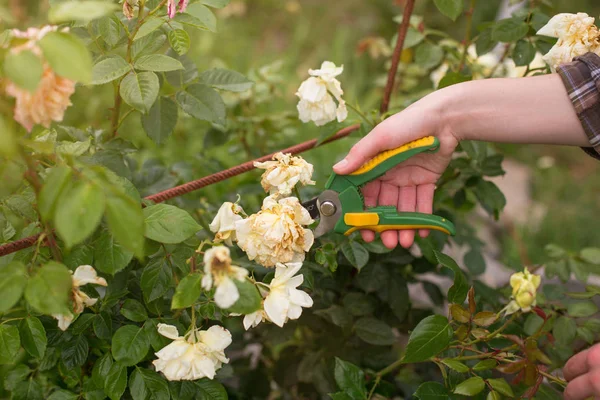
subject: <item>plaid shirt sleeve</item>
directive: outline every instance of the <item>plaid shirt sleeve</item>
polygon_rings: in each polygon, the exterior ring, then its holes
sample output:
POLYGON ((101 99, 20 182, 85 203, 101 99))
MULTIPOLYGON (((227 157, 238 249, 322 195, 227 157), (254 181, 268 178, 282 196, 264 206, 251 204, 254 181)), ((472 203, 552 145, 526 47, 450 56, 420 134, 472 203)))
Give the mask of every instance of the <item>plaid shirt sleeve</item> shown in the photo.
POLYGON ((569 97, 573 105, 581 123, 590 141, 591 147, 582 149, 595 158, 600 159, 600 57, 593 53, 588 53, 582 56, 574 58, 573 62, 559 66, 557 70, 568 92, 569 97))

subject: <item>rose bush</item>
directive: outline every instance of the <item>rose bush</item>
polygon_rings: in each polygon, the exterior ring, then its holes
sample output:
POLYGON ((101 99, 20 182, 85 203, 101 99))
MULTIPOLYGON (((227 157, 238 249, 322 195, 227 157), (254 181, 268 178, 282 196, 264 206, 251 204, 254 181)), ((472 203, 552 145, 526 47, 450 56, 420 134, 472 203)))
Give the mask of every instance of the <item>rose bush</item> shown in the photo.
MULTIPOLYGON (((435 212, 454 221, 459 231, 453 239, 435 232, 409 249, 386 249, 380 241, 365 243, 357 236, 326 235, 315 241, 313 220, 300 203, 321 190, 334 162, 330 149, 297 156, 276 151, 306 139, 306 132, 314 133, 321 144, 339 129, 359 122, 361 135, 388 115, 358 104, 341 89, 350 86, 339 60, 307 66, 287 94, 276 62, 242 74, 214 61, 217 67, 200 71, 202 37, 216 34, 217 18, 243 9, 225 0, 54 1, 28 20, 29 29, 9 27, 0 35, 3 95, 0 99, 0 237, 2 244, 38 234, 32 246, 0 257, 0 397, 18 399, 174 399, 325 398, 361 400, 379 398, 559 399, 564 383, 558 371, 576 350, 594 342, 600 330, 594 300, 600 289, 590 284, 577 293, 541 278, 538 266, 520 266, 504 288, 491 288, 479 279, 486 267, 472 215, 479 206, 496 220, 506 204, 502 192, 487 178, 502 175, 502 155, 484 143, 464 142, 438 184, 435 212), (230 167, 274 151, 274 159, 254 164, 262 174, 249 174, 160 204, 142 198, 186 181, 230 167), (418 285, 429 297, 434 307, 412 302, 408 287, 418 285), (444 252, 457 246, 467 249, 459 264, 444 252), (433 275, 453 281, 447 292, 431 281, 433 275), (286 111, 272 112, 274 103, 285 104, 286 111)), ((434 28, 421 16, 411 15, 397 76, 399 83, 391 108, 396 112, 433 89, 472 79, 545 73, 570 56, 598 49, 598 29, 586 14, 549 16, 543 6, 531 1, 509 18, 473 26, 474 0, 467 9, 461 0, 435 0, 434 5, 449 19, 465 18, 467 30, 460 41, 434 28)), ((590 247, 574 253, 549 244, 544 276, 568 282, 572 274, 584 283, 600 264, 600 249, 590 247)), ((378 76, 363 77, 377 96, 397 38, 369 37, 358 46, 375 58, 378 76)))

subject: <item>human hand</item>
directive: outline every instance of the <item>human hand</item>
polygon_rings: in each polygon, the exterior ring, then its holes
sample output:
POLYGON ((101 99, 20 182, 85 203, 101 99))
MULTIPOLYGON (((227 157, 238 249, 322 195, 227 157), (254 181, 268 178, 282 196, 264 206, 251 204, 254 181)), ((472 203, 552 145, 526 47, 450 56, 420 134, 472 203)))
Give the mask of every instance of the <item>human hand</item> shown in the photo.
MULTIPOLYGON (((365 137, 353 146, 346 158, 334 166, 334 171, 342 175, 351 173, 380 152, 398 147, 411 141, 427 136, 437 136, 440 142, 440 149, 435 153, 422 153, 403 162, 376 180, 369 183, 362 188, 366 207, 371 207, 379 205, 395 205, 399 211, 410 212, 432 213, 433 198, 436 183, 450 162, 452 153, 459 143, 452 131, 444 122, 443 114, 434 97, 428 96, 401 112, 387 119, 378 125, 365 137)), ((404 247, 410 247, 414 241, 415 230, 404 230, 400 231, 385 231, 380 234, 385 247, 393 248, 399 243, 404 247)), ((366 242, 374 241, 375 236, 374 231, 362 230, 361 235, 366 242)), ((420 237, 428 236, 428 230, 419 230, 420 237)))
POLYGON ((584 400, 589 398, 600 399, 600 343, 577 354, 570 359, 565 366, 563 371, 565 379, 569 382, 563 396, 565 400, 584 400))

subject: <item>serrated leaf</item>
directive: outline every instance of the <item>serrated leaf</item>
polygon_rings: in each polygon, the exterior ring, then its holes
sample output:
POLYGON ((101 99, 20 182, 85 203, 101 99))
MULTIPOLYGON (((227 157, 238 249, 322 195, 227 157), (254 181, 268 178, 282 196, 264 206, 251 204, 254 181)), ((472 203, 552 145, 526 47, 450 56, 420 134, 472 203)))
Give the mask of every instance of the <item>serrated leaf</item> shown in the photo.
POLYGON ((499 379, 487 379, 488 384, 496 391, 503 395, 513 398, 515 396, 511 387, 506 381, 506 380, 502 378, 497 378, 499 379))
POLYGON ((143 322, 148 319, 148 315, 145 308, 141 303, 136 300, 132 299, 126 299, 120 309, 120 313, 126 318, 132 321, 139 322, 143 322))
POLYGON ((188 34, 185 30, 180 29, 176 29, 168 32, 168 37, 169 43, 172 49, 179 55, 183 55, 187 53, 190 47, 190 38, 188 34))
POLYGON ((117 330, 113 336, 111 349, 114 359, 119 363, 125 366, 131 366, 136 364, 144 358, 148 351, 150 346, 149 341, 145 332, 142 328, 132 325, 125 325, 117 330))
POLYGON ((129 390, 134 400, 168 400, 171 398, 167 381, 156 372, 135 366, 136 367, 129 379, 129 390))
POLYGON ((497 319, 499 314, 492 312, 487 311, 483 311, 478 313, 474 316, 473 321, 475 324, 480 326, 487 327, 494 323, 497 319))
POLYGON ((213 122, 222 122, 225 118, 226 112, 224 102, 218 93, 213 89, 203 84, 192 84, 183 91, 178 92, 175 99, 183 111, 197 119, 213 122))
POLYGON ((43 358, 46 350, 47 343, 46 330, 38 318, 34 317, 29 317, 22 320, 19 324, 19 332, 22 344, 26 351, 32 356, 39 359, 43 358))
POLYGON ((227 400, 228 398, 227 393, 225 389, 222 384, 217 381, 208 379, 209 378, 205 378, 198 380, 194 381, 196 389, 196 400, 227 400))
POLYGON ((171 308, 173 309, 186 308, 191 306, 198 298, 202 292, 201 281, 202 276, 198 273, 191 273, 185 277, 179 282, 172 300, 171 308))
POLYGON ((599 265, 600 265, 600 248, 584 248, 580 253, 581 258, 585 261, 592 264, 599 265))
POLYGON ((133 253, 139 258, 143 257, 144 253, 144 234, 145 228, 144 215, 140 203, 135 200, 130 196, 123 194, 115 194, 107 197, 106 204, 106 219, 108 223, 109 230, 121 246, 133 253))
POLYGON ((437 382, 426 382, 421 384, 415 393, 415 396, 420 400, 446 400, 449 398, 449 394, 446 388, 441 384, 437 382))
POLYGON ((176 21, 184 25, 199 29, 206 30, 213 32, 216 32, 216 18, 210 9, 200 3, 193 3, 188 6, 185 13, 180 13, 176 15, 175 20, 176 21))
POLYGON ((367 343, 375 345, 380 345, 384 346, 393 344, 396 340, 392 331, 391 327, 382 321, 371 317, 363 317, 355 322, 354 329, 358 337, 367 343))
POLYGON ((561 316, 555 322, 553 328, 553 334, 557 342, 560 344, 568 346, 572 345, 573 341, 576 337, 577 323, 572 319, 567 317, 561 316))
POLYGON ((353 241, 349 241, 342 244, 341 249, 344 255, 352 265, 360 271, 368 262, 369 258, 369 254, 367 250, 360 243, 353 241))
POLYGON ((484 380, 481 377, 477 376, 468 379, 458 384, 455 388, 453 392, 456 394, 467 396, 474 396, 484 390, 485 384, 484 380))
POLYGON ((530 64, 533 60, 535 56, 536 51, 532 43, 526 40, 519 40, 516 44, 513 50, 512 57, 514 61, 516 66, 526 66, 530 64))
POLYGON ((125 268, 133 258, 133 252, 126 250, 118 243, 110 232, 103 229, 100 235, 94 244, 94 266, 98 271, 113 275, 125 268))
POLYGON ((166 40, 166 36, 160 31, 154 31, 145 36, 138 40, 134 40, 131 50, 132 59, 134 60, 141 56, 154 53, 160 50, 163 46, 166 40))
POLYGON ((180 61, 168 56, 161 54, 152 54, 139 57, 135 62, 134 65, 135 68, 140 70, 160 72, 172 71, 184 69, 184 68, 180 61))
POLYGON ((119 43, 121 39, 125 37, 125 32, 121 23, 116 16, 108 16, 98 20, 97 24, 99 33, 102 38, 109 46, 113 47, 119 43))
POLYGON ((442 363, 451 369, 460 373, 465 373, 469 371, 469 367, 462 363, 462 362, 450 359, 444 359, 446 360, 442 360, 442 363))
POLYGON ((131 71, 131 67, 121 56, 112 56, 101 61, 94 65, 92 69, 92 78, 91 83, 94 85, 99 85, 113 81, 121 77, 131 71))
POLYGON ((48 20, 53 23, 60 23, 70 21, 78 21, 87 22, 110 14, 113 12, 118 10, 118 5, 104 1, 83 0, 81 1, 74 1, 54 2, 48 13, 48 20))
POLYGON ((433 315, 422 320, 415 328, 411 334, 408 342, 403 360, 404 363, 411 363, 424 361, 434 356, 445 349, 451 341, 453 335, 453 331, 447 319, 441 316, 433 315))
POLYGON ((148 303, 153 301, 163 296, 169 288, 171 281, 171 271, 169 266, 166 262, 164 258, 158 258, 151 261, 143 270, 141 278, 141 286, 145 301, 148 303))
POLYGON ((506 43, 510 42, 514 42, 524 37, 527 33, 529 29, 529 25, 525 23, 522 19, 518 18, 509 18, 498 21, 493 27, 492 30, 492 38, 497 41, 506 43))
POLYGON ((119 363, 114 363, 111 367, 106 378, 106 382, 104 387, 104 391, 108 397, 112 400, 120 400, 127 386, 127 367, 119 363))
POLYGON ((0 293, 2 294, 0 297, 0 313, 4 313, 12 308, 20 299, 27 283, 27 279, 26 268, 24 264, 18 261, 14 261, 0 267, 0 293))
POLYGON ((108 378, 108 375, 113 364, 114 363, 110 352, 107 352, 95 362, 93 367, 91 376, 96 385, 102 388, 106 387, 106 382, 108 378))
POLYGON ((75 336, 72 340, 68 342, 64 349, 62 349, 61 355, 62 361, 67 369, 72 369, 80 366, 84 364, 87 358, 89 350, 89 343, 84 335, 78 335, 80 336, 75 336))
POLYGON ((220 89, 236 92, 242 92, 251 88, 255 84, 243 75, 235 71, 215 68, 210 70, 204 71, 200 76, 200 80, 207 85, 220 89))
POLYGON ((27 283, 25 291, 25 297, 28 302, 33 308, 42 313, 49 314, 58 314, 70 312, 67 306, 72 286, 72 280, 70 271, 62 264, 52 261, 39 268, 37 272, 27 283))
POLYGON ((159 80, 155 73, 151 72, 131 72, 121 81, 120 90, 120 94, 125 102, 131 106, 144 114, 148 112, 158 96, 159 88, 159 80))
POLYGON ((497 360, 491 359, 486 359, 488 360, 483 360, 478 362, 472 367, 473 371, 483 371, 496 368, 498 364, 497 360))
POLYGON ((31 370, 28 366, 23 364, 19 364, 5 374, 3 381, 4 389, 10 391, 14 390, 15 386, 19 383, 25 380, 31 372, 31 370))
POLYGON ((177 104, 167 97, 160 97, 155 102, 149 112, 141 117, 142 126, 149 137, 157 144, 165 143, 168 138, 170 137, 177 123, 178 115, 178 109, 177 104))
POLYGON ((147 18, 145 22, 141 26, 137 32, 134 38, 134 42, 148 35, 156 30, 162 26, 165 22, 165 18, 159 18, 151 16, 151 17, 147 18))
POLYGON ((26 50, 15 53, 9 51, 4 60, 4 75, 13 83, 22 88, 31 92, 35 91, 41 79, 43 72, 42 60, 32 52, 27 50, 26 50))
POLYGON ((78 38, 71 34, 60 32, 50 32, 43 37, 38 43, 43 52, 45 58, 57 75, 85 84, 90 83, 92 76, 92 58, 85 44, 78 38))
POLYGON ((147 207, 143 210, 145 221, 145 236, 150 239, 162 243, 176 244, 182 242, 200 230, 201 226, 190 216, 188 212, 172 205, 160 204, 147 207))
POLYGON ((0 364, 10 364, 14 363, 20 348, 20 339, 19 332, 16 326, 3 324, 5 325, 0 325, 0 364))
POLYGON ((68 248, 70 248, 84 240, 92 234, 100 222, 105 206, 105 200, 103 190, 98 186, 94 184, 85 182, 78 182, 71 188, 62 193, 57 204, 54 220, 57 232, 68 248))
POLYGON ((461 15, 463 10, 464 6, 463 0, 434 0, 434 2, 439 11, 454 21, 461 15))
POLYGON ((202 0, 202 3, 210 7, 217 8, 222 8, 228 5, 230 1, 231 0, 202 0))
POLYGON ((362 370, 353 364, 336 357, 335 362, 334 376, 338 387, 351 397, 353 399, 366 399, 367 391, 366 391, 364 374, 362 370))
POLYGON ((595 303, 591 301, 582 301, 584 302, 571 303, 567 305, 567 312, 571 317, 578 318, 585 318, 590 317, 598 312, 599 310, 595 303))

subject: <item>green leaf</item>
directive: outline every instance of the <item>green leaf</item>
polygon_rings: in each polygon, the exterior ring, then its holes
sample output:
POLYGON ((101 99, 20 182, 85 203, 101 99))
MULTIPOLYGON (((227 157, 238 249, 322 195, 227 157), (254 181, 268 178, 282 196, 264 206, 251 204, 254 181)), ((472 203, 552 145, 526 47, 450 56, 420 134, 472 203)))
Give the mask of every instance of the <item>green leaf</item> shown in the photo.
POLYGON ((129 390, 134 400, 144 400, 148 399, 153 400, 169 400, 170 398, 169 388, 166 380, 157 373, 150 370, 141 368, 136 366, 136 368, 131 375, 129 381, 129 390))
POLYGON ((230 0, 202 0, 202 3, 210 7, 217 8, 222 8, 229 4, 230 0))
POLYGON ((344 255, 352 265, 360 271, 368 262, 369 258, 369 254, 367 250, 360 243, 353 241, 349 241, 342 244, 341 249, 344 255))
POLYGON ((98 20, 97 24, 99 33, 102 38, 109 46, 113 47, 119 43, 121 39, 125 37, 125 31, 123 28, 123 26, 117 17, 113 15, 114 16, 108 16, 98 20))
POLYGON ((382 321, 371 317, 363 317, 356 321, 354 328, 358 337, 367 343, 375 345, 392 345, 396 340, 392 331, 391 327, 382 321))
POLYGON ((43 391, 41 386, 37 380, 31 377, 27 380, 19 383, 11 393, 11 400, 43 400, 43 391))
POLYGON ((4 313, 13 307, 20 299, 27 283, 26 266, 20 262, 14 261, 0 267, 0 293, 3 293, 0 297, 0 313, 4 313))
POLYGON ((69 21, 79 21, 86 22, 111 14, 119 9, 118 5, 105 1, 100 1, 84 0, 82 1, 73 1, 53 2, 48 14, 48 19, 52 24, 61 23, 69 21))
POLYGON ((469 75, 464 75, 458 72, 450 71, 441 79, 437 89, 440 89, 456 84, 472 80, 472 77, 469 75))
POLYGON ((145 236, 150 239, 161 243, 176 244, 182 242, 200 230, 201 226, 185 211, 175 206, 163 204, 159 204, 147 207, 143 211, 145 222, 145 236))
POLYGON ((25 50, 17 53, 8 52, 4 60, 4 73, 8 79, 18 86, 31 92, 35 91, 41 79, 43 72, 42 60, 31 51, 25 50))
POLYGON ((104 391, 108 397, 112 400, 120 400, 127 386, 127 367, 119 363, 114 363, 111 367, 106 378, 106 382, 104 387, 104 391))
POLYGON ((236 92, 243 92, 251 88, 255 84, 243 75, 235 71, 224 69, 212 69, 203 72, 200 76, 200 80, 207 85, 220 89, 236 92))
POLYGON ((185 30, 180 29, 176 29, 168 32, 168 38, 171 48, 179 55, 183 55, 187 53, 190 47, 190 38, 188 34, 185 30))
POLYGON ((198 273, 191 273, 182 279, 178 285, 172 300, 171 308, 173 309, 186 308, 191 306, 198 298, 202 292, 201 281, 202 276, 198 273))
POLYGON ((91 313, 84 313, 79 315, 75 321, 72 326, 72 335, 80 335, 84 333, 90 327, 93 322, 95 318, 95 314, 91 313))
POLYGON ((472 249, 464 255, 463 261, 468 270, 474 275, 479 275, 485 272, 486 266, 485 260, 481 252, 475 249, 472 249))
POLYGON ((362 399, 366 399, 367 395, 365 384, 365 379, 363 371, 353 364, 336 357, 335 362, 334 376, 338 387, 342 390, 354 400, 362 399))
POLYGON ((29 317, 22 320, 19 324, 19 332, 22 344, 26 351, 32 356, 39 359, 43 358, 46 350, 47 342, 46 332, 44 327, 38 318, 34 317, 29 317))
POLYGON ((16 360, 16 358, 20 348, 20 340, 19 331, 16 326, 4 324, 5 325, 0 325, 0 364, 13 364, 16 360))
POLYGON ((567 346, 571 346, 576 336, 577 325, 573 319, 567 317, 561 316, 555 322, 553 328, 553 334, 556 340, 559 344, 567 346))
POLYGON ((145 229, 144 216, 140 203, 134 200, 132 197, 125 194, 109 195, 106 202, 106 217, 110 231, 119 244, 128 250, 134 253, 138 258, 142 258, 144 254, 144 231, 145 229))
POLYGON ((502 378, 497 378, 499 379, 487 379, 488 384, 496 391, 505 396, 511 397, 511 398, 515 396, 511 387, 506 381, 506 380, 502 378))
POLYGON ((91 82, 92 74, 92 58, 84 43, 79 39, 73 35, 61 32, 52 32, 45 35, 39 42, 45 58, 57 75, 86 84, 91 82))
POLYGON ((121 56, 116 55, 109 58, 104 59, 93 66, 92 71, 92 78, 91 83, 94 85, 99 85, 113 81, 121 77, 131 71, 131 67, 121 56))
MULTIPOLYGON (((93 322, 93 329, 95 334, 98 338, 106 340, 110 340, 112 336, 112 321, 110 316, 106 312, 101 312, 103 313, 97 314, 93 322)), ((106 297, 104 300, 106 301, 106 297)))
POLYGON ((134 41, 137 41, 153 32, 162 26, 165 22, 165 18, 159 18, 151 16, 152 17, 147 18, 145 22, 141 26, 134 37, 134 41))
POLYGON ((436 6, 440 12, 454 21, 461 15, 463 10, 464 6, 463 0, 433 0, 436 6))
POLYGON ((241 281, 235 280, 234 281, 240 295, 239 299, 227 310, 233 313, 248 314, 252 313, 261 308, 262 297, 260 295, 255 285, 246 280, 241 281))
POLYGON ((498 367, 498 363, 496 360, 492 359, 488 359, 486 360, 482 360, 477 363, 472 367, 473 371, 483 371, 496 368, 497 365, 498 367))
POLYGON ((594 332, 589 329, 585 327, 578 327, 576 333, 577 331, 577 336, 578 336, 584 340, 590 345, 594 343, 596 335, 594 332))
POLYGON ((152 54, 139 57, 135 62, 134 65, 135 68, 140 70, 162 72, 178 70, 184 69, 184 68, 180 61, 168 56, 161 54, 152 54))
POLYGON ((84 240, 93 233, 100 222, 105 208, 105 198, 102 188, 94 184, 85 182, 79 182, 67 191, 63 192, 57 204, 55 216, 55 225, 58 234, 65 243, 67 248, 71 248, 84 240))
POLYGON ((436 66, 440 64, 444 56, 444 50, 439 46, 429 42, 425 42, 416 47, 415 54, 415 62, 420 66, 424 68, 429 69, 436 66))
POLYGON ((76 367, 82 366, 85 362, 87 358, 89 350, 89 345, 87 340, 84 335, 78 335, 73 338, 73 340, 69 341, 63 350, 62 349, 61 357, 64 364, 67 369, 72 369, 76 367))
POLYGON ((584 248, 580 253, 581 258, 585 261, 592 264, 599 265, 600 265, 600 248, 584 248))
POLYGON ((209 378, 204 378, 193 382, 195 383, 196 389, 196 400, 227 400, 228 398, 227 393, 225 389, 222 384, 217 381, 208 379, 209 378))
POLYGON ((497 45, 497 41, 492 39, 492 29, 488 28, 483 30, 478 36, 475 43, 476 45, 476 52, 479 57, 489 52, 497 45))
POLYGON ((136 364, 142 360, 148 352, 150 344, 146 334, 142 328, 132 325, 125 325, 118 329, 113 336, 111 349, 115 360, 125 366, 131 366, 136 364))
POLYGON ((78 400, 79 396, 69 391, 63 389, 59 389, 55 391, 46 399, 49 400, 78 400))
POLYGON ((452 258, 445 254, 435 251, 435 256, 440 264, 450 269, 454 272, 454 282, 452 286, 448 291, 448 299, 451 303, 462 304, 466 299, 469 288, 465 275, 457 264, 452 258))
POLYGON ((44 221, 49 221, 55 211, 58 200, 64 190, 72 177, 72 170, 68 166, 62 165, 58 165, 51 169, 51 170, 47 176, 38 198, 38 209, 44 221))
POLYGON ((335 304, 325 309, 321 309, 314 312, 316 315, 320 316, 345 330, 353 321, 352 317, 347 310, 340 306, 335 304))
POLYGON ((159 81, 157 75, 152 72, 131 72, 121 81, 120 90, 120 94, 125 102, 131 106, 144 114, 148 112, 158 96, 159 88, 159 81))
POLYGON ((5 390, 12 391, 18 383, 24 381, 28 377, 31 372, 31 370, 28 366, 23 364, 20 364, 15 367, 6 373, 3 380, 4 388, 5 390))
POLYGON ((481 377, 477 376, 468 379, 458 384, 455 388, 453 392, 456 394, 467 396, 474 396, 484 390, 485 384, 484 380, 481 377))
POLYGON ((102 388, 106 386, 108 375, 113 364, 114 363, 110 352, 107 352, 95 362, 93 367, 92 374, 92 378, 96 384, 98 386, 102 388))
POLYGON ((143 322, 147 320, 148 316, 145 307, 141 303, 136 300, 132 299, 126 299, 121 307, 120 312, 123 316, 132 321, 139 322, 143 322))
POLYGON ((492 30, 492 36, 493 40, 501 42, 514 42, 526 36, 529 29, 529 25, 525 23, 522 19, 518 18, 509 18, 498 21, 493 27, 492 30))
POLYGON ((426 382, 421 384, 417 390, 414 395, 420 400, 446 400, 449 398, 449 394, 446 388, 441 384, 437 382, 426 382))
MULTIPOLYGON (((343 299, 343 304, 345 309, 349 311, 351 315, 357 316, 361 316, 368 315, 374 312, 376 307, 376 304, 371 297, 362 293, 352 292, 345 295, 343 299)), ((391 308, 394 309, 393 305, 389 304, 391 308)))
POLYGON ((172 133, 177 123, 178 115, 178 109, 177 104, 167 97, 159 97, 152 107, 149 112, 141 117, 141 122, 144 129, 148 136, 157 144, 161 144, 165 143, 172 133))
POLYGON ((145 301, 147 302, 151 302, 163 296, 169 288, 171 281, 171 271, 169 266, 166 262, 164 258, 159 258, 154 260, 153 260, 145 267, 141 277, 141 286, 145 301))
POLYGON ((526 40, 519 40, 516 44, 513 50, 512 57, 514 61, 516 66, 526 66, 530 64, 533 60, 535 56, 536 51, 532 43, 526 40))
POLYGON ((62 264, 52 261, 40 268, 35 275, 28 282, 25 291, 25 298, 33 308, 42 313, 49 314, 55 314, 68 313, 69 309, 67 305, 69 299, 72 286, 72 279, 70 271, 62 264))
POLYGON ((133 253, 121 247, 119 243, 115 242, 115 238, 107 230, 103 230, 94 244, 94 266, 98 271, 113 275, 125 268, 133 258, 133 253))
POLYGON ((332 400, 353 400, 353 398, 344 392, 336 392, 338 393, 329 394, 332 400))
POLYGON ((139 40, 134 41, 131 50, 132 59, 136 59, 141 56, 154 53, 161 50, 166 40, 166 36, 160 31, 154 31, 145 36, 139 40))
POLYGON ((446 360, 442 360, 442 363, 451 369, 457 372, 461 373, 465 373, 469 371, 469 367, 462 363, 462 362, 450 359, 444 359, 446 360))
POLYGON ((411 334, 408 342, 403 360, 404 363, 413 363, 427 360, 444 350, 451 341, 453 334, 452 328, 446 318, 438 315, 432 315, 422 320, 415 328, 411 334))
POLYGON ((201 120, 205 120, 211 122, 221 122, 225 119, 226 113, 225 106, 221 97, 215 90, 203 84, 192 84, 183 91, 178 92, 175 99, 183 111, 195 118, 201 120))
POLYGON ((185 13, 176 15, 175 20, 180 23, 195 28, 216 32, 216 18, 210 9, 199 3, 193 3, 188 6, 185 13))
POLYGON ((595 303, 591 301, 583 301, 585 302, 570 303, 567 307, 567 311, 570 316, 576 318, 580 317, 585 318, 590 317, 598 312, 599 310, 595 303))
POLYGON ((497 219, 500 213, 504 208, 506 204, 506 198, 497 186, 492 182, 483 180, 479 180, 474 190, 476 196, 486 211, 491 214, 497 219))

